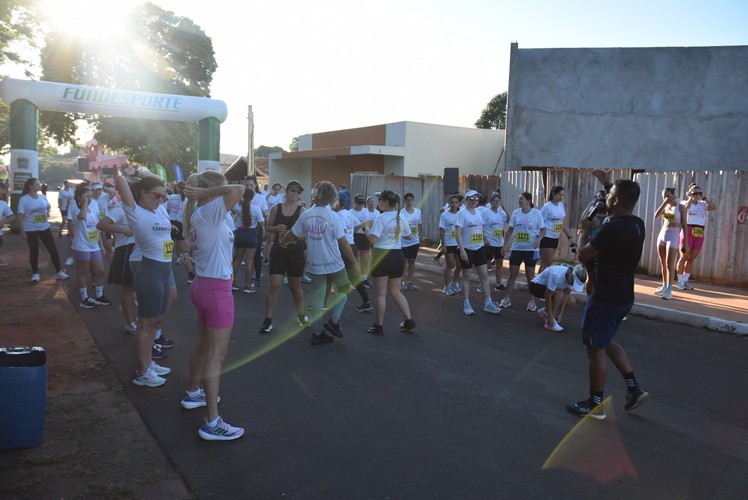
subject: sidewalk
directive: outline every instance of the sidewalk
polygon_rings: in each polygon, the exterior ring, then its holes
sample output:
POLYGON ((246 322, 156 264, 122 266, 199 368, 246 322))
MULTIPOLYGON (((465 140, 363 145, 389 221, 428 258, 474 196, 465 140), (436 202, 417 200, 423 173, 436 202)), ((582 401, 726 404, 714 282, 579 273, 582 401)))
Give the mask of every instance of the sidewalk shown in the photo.
MULTIPOLYGON (((695 290, 689 291, 673 290, 673 300, 666 301, 653 293, 661 283, 658 279, 645 275, 638 275, 635 279, 635 303, 632 314, 673 324, 682 324, 705 329, 743 335, 748 335, 748 290, 693 282, 695 290)), ((421 271, 442 274, 444 269, 433 261, 437 250, 427 247, 421 247, 415 267, 421 271)), ((521 268, 516 283, 517 288, 524 290, 527 286, 524 274, 524 268, 521 268)), ((508 259, 504 259, 504 283, 509 275, 508 259)), ((575 298, 581 303, 586 303, 587 295, 574 293, 575 298)), ((495 301, 502 298, 504 292, 493 292, 495 301)), ((494 273, 488 273, 492 288, 495 284, 494 273)))

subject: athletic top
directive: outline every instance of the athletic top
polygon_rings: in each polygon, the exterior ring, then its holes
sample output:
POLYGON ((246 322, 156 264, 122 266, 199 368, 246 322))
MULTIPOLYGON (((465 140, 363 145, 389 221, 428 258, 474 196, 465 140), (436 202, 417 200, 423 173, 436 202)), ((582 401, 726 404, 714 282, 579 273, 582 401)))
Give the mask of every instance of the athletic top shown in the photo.
POLYGON ((447 210, 440 215, 439 228, 444 230, 445 233, 444 238, 444 246, 456 246, 457 244, 455 237, 455 226, 459 212, 452 213, 447 210))
POLYGON ((92 209, 98 209, 98 214, 100 219, 107 215, 108 205, 110 200, 109 196, 106 192, 102 192, 98 199, 92 199, 92 202, 88 205, 92 209))
POLYGON ((664 221, 664 226, 671 227, 680 227, 681 223, 680 205, 678 204, 671 206, 667 206, 664 210, 662 214, 664 221))
MULTIPOLYGON (((687 225, 694 225, 705 226, 706 214, 708 207, 707 202, 701 200, 687 208, 687 225)), ((686 205, 688 204, 688 201, 682 201, 681 204, 686 205)))
MULTIPOLYGON (((161 262, 171 262, 173 254, 174 242, 171 238, 171 223, 165 209, 162 204, 153 212, 136 205, 133 209, 124 204, 122 206, 127 218, 128 222, 134 233, 134 238, 144 256, 150 259, 161 262)), ((130 261, 140 260, 131 257, 130 261)))
POLYGON ((535 250, 533 244, 537 238, 540 232, 545 225, 543 217, 541 213, 538 209, 532 208, 528 213, 524 213, 520 207, 514 211, 509 221, 509 227, 513 228, 513 238, 511 250, 526 251, 531 251, 535 250))
POLYGON ((85 220, 78 219, 81 209, 78 207, 76 202, 71 203, 69 209, 68 218, 74 223, 74 233, 71 248, 74 250, 84 252, 94 252, 100 249, 99 244, 100 233, 96 226, 100 220, 97 210, 98 206, 92 200, 89 205, 85 220))
MULTIPOLYGON (((0 200, 0 218, 9 217, 13 215, 13 213, 11 209, 8 205, 4 200, 0 200)), ((0 224, 0 236, 4 235, 3 234, 3 230, 2 228, 3 224, 0 224)))
POLYGON ((346 239, 350 245, 354 245, 354 230, 355 226, 359 223, 357 218, 351 214, 349 210, 343 209, 337 212, 337 213, 343 222, 345 231, 345 235, 346 239))
POLYGON ((464 249, 476 250, 484 246, 483 233, 483 220, 479 211, 476 210, 474 214, 471 214, 469 209, 459 211, 455 227, 456 231, 461 231, 461 237, 464 249))
POLYGON ((232 211, 235 217, 232 217, 234 221, 234 229, 241 227, 241 228, 250 229, 257 228, 259 223, 264 221, 262 211, 259 205, 250 202, 250 226, 243 226, 242 209, 242 203, 237 203, 232 211))
POLYGON ((563 229, 563 222, 566 216, 564 203, 560 201, 557 205, 550 201, 542 207, 540 211, 544 219, 546 231, 545 237, 554 239, 558 239, 563 229))
POLYGON ((483 231, 484 238, 491 247, 503 247, 504 243, 504 229, 507 218, 507 214, 500 205, 495 213, 490 207, 480 213, 484 223, 483 231))
POLYGON ((422 214, 420 209, 414 207, 414 211, 412 214, 407 211, 407 209, 403 209, 400 211, 401 215, 410 227, 410 232, 413 237, 412 239, 408 239, 402 238, 402 232, 401 235, 401 247, 403 248, 416 245, 420 243, 420 236, 418 232, 418 228, 419 224, 422 224, 422 214))
POLYGON ((338 240, 346 234, 341 218, 329 208, 314 206, 301 214, 291 230, 296 237, 306 236, 307 250, 306 270, 310 273, 320 275, 332 274, 344 268, 344 263, 340 252, 338 240))
POLYGON ((623 306, 633 303, 634 299, 634 275, 641 256, 645 235, 645 226, 643 221, 635 216, 623 216, 621 217, 609 217, 589 243, 594 248, 599 252, 594 261, 594 270, 592 274, 594 282, 593 298, 605 304, 623 306))
POLYGON ((266 197, 266 201, 268 209, 272 209, 273 206, 279 203, 282 203, 285 199, 285 195, 280 193, 277 195, 270 194, 266 197))
MULTIPOLYGON (((359 221, 359 224, 366 223, 367 228, 371 229, 374 221, 380 214, 380 212, 377 208, 373 212, 368 210, 368 208, 364 208, 359 211, 352 209, 351 212, 359 221)), ((363 225, 357 232, 359 234, 365 234, 363 225)))
POLYGON ((186 204, 186 200, 187 199, 183 200, 181 194, 173 194, 169 195, 166 203, 166 208, 169 215, 170 220, 181 222, 183 222, 183 215, 184 205, 186 204))
POLYGON ((69 189, 61 189, 58 193, 58 198, 60 210, 64 211, 68 210, 71 202, 74 198, 74 194, 73 190, 69 189))
MULTIPOLYGON (((285 231, 281 231, 275 234, 275 238, 274 242, 282 241, 283 238, 287 232, 297 222, 301 212, 302 207, 298 205, 294 213, 290 216, 283 215, 282 206, 279 204, 276 210, 274 225, 285 225, 287 229, 285 231)), ((283 249, 278 244, 277 249, 283 249)), ((275 244, 272 248, 275 248, 275 244)))
POLYGON ((568 289, 573 287, 568 282, 566 278, 566 274, 570 268, 565 265, 554 265, 545 269, 539 274, 532 279, 532 282, 540 285, 544 285, 551 291, 568 289))
MULTIPOLYGON (((122 207, 122 203, 121 202, 114 206, 106 216, 116 225, 124 225, 129 226, 125 213, 122 207)), ((121 233, 113 233, 114 243, 114 249, 133 243, 134 243, 134 236, 127 236, 121 233)))
POLYGON ((232 261, 234 238, 233 230, 227 222, 226 211, 223 197, 217 197, 204 205, 196 207, 190 218, 190 228, 189 239, 192 245, 192 254, 195 264, 195 272, 197 276, 222 280, 231 281, 233 272, 232 261))
POLYGON ((370 229, 369 233, 379 238, 377 242, 373 244, 373 248, 384 249, 402 249, 401 245, 402 237, 411 234, 411 229, 401 212, 399 219, 400 237, 396 237, 397 233, 398 225, 397 211, 387 211, 378 215, 370 229))
POLYGON ((42 231, 49 229, 50 225, 48 221, 48 213, 51 207, 46 197, 40 193, 35 200, 31 195, 27 194, 20 198, 17 210, 18 214, 24 215, 24 231, 42 231))

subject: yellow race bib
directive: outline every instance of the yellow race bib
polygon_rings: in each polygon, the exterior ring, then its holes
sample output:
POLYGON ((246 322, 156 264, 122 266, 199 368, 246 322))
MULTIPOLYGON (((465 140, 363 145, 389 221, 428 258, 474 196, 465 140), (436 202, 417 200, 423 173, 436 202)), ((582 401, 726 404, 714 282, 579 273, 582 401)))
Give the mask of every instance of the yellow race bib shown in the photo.
POLYGON ((455 231, 453 228, 450 232, 450 239, 455 239, 455 231))
POLYGON ((46 213, 43 213, 39 214, 34 214, 33 218, 33 222, 38 224, 47 222, 47 215, 46 213))
POLYGON ((474 244, 482 244, 483 242, 483 235, 482 231, 477 233, 473 233, 471 236, 471 243, 474 244))
POLYGON ((106 211, 104 210, 100 210, 99 213, 100 218, 102 218, 106 216, 106 211))
POLYGON ((674 212, 664 212, 663 215, 664 219, 665 219, 668 221, 672 221, 675 219, 675 215, 674 212))
POLYGON ((99 238, 100 234, 98 230, 94 229, 95 230, 87 230, 87 241, 90 243, 94 243, 99 241, 99 238))
POLYGON ((515 240, 519 243, 529 243, 530 241, 530 233, 528 232, 516 232, 515 240))
POLYGON ((504 230, 502 229, 495 228, 493 234, 495 238, 502 238, 504 235, 504 230))
POLYGON ((563 230, 563 226, 562 223, 555 223, 553 226, 553 231, 556 232, 560 232, 563 230))
POLYGON ((163 258, 171 260, 173 256, 174 242, 175 241, 170 240, 167 240, 163 241, 163 258))
POLYGON ((704 236, 704 228, 702 227, 692 227, 691 229, 691 233, 693 237, 698 238, 703 238, 704 236))

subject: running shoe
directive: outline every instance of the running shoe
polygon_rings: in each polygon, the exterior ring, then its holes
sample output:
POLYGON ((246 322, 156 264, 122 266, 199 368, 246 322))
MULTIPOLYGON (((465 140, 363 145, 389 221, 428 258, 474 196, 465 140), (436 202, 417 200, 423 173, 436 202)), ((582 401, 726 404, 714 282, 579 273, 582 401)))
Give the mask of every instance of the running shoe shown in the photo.
POLYGON ((458 283, 456 282, 452 282, 452 284, 450 285, 455 294, 459 294, 462 293, 462 289, 458 283))
POLYGON ((464 306, 463 311, 465 315, 475 315, 475 312, 470 304, 471 303, 465 303, 464 306))
POLYGON ((415 328, 417 324, 411 319, 410 319, 403 321, 400 325, 400 331, 403 332, 409 332, 415 328))
POLYGON ((311 340, 311 345, 318 345, 330 343, 334 342, 334 338, 323 331, 319 333, 313 333, 311 340))
POLYGON ((339 322, 337 323, 333 322, 331 317, 324 325, 324 328, 334 336, 339 338, 343 337, 342 329, 339 322))
POLYGON ((244 433, 244 428, 234 427, 225 422, 220 416, 217 423, 213 428, 206 421, 198 431, 200 437, 205 440, 217 440, 222 441, 233 440, 241 437, 244 433))
POLYGON ((135 334, 137 330, 137 324, 133 322, 134 323, 126 324, 123 327, 123 332, 131 334, 135 334))
POLYGON ((158 387, 162 385, 166 382, 166 379, 159 376, 149 367, 142 375, 138 375, 131 381, 135 385, 147 387, 158 387))
POLYGON ((158 338, 154 340, 154 344, 159 346, 163 349, 167 349, 172 347, 176 344, 173 340, 169 339, 162 335, 158 338))
POLYGON ((407 282, 401 282, 400 285, 400 289, 401 291, 405 291, 408 290, 408 286, 407 282))
POLYGON ((377 325, 376 323, 371 326, 367 328, 367 332, 373 335, 378 336, 383 336, 383 326, 381 325, 377 325))
POLYGON ((269 261, 270 262, 268 258, 266 256, 263 260, 263 265, 269 265, 269 261))
POLYGON ((256 289, 255 284, 253 281, 250 286, 244 287, 243 292, 244 293, 249 294, 256 293, 256 289))
POLYGON ((152 347, 152 359, 164 359, 168 356, 167 355, 162 349, 159 345, 154 343, 152 347))
POLYGON ((671 287, 667 287, 664 291, 662 295, 662 299, 667 300, 671 300, 672 298, 672 289, 671 287))
POLYGON ((372 286, 368 279, 364 279, 362 282, 365 288, 370 289, 372 288, 372 286))
POLYGON ((298 314, 297 317, 297 321, 299 325, 303 328, 306 328, 310 326, 310 321, 308 316, 304 314, 298 314))
POLYGON ((356 311, 361 313, 366 312, 372 312, 374 309, 372 305, 368 302, 366 302, 354 308, 356 311))
POLYGON ((448 296, 453 296, 455 295, 455 291, 450 287, 452 286, 445 286, 443 289, 443 293, 448 296))
POLYGON ((662 296, 667 287, 663 285, 661 285, 655 289, 654 294, 658 296, 662 296))
POLYGON ((560 332, 564 329, 555 319, 553 325, 549 325, 546 323, 544 323, 544 328, 547 330, 555 332, 560 332))
POLYGON ((112 303, 106 296, 102 295, 100 296, 93 299, 93 300, 96 305, 107 306, 111 305, 112 303))
POLYGON ((484 312, 491 314, 500 314, 501 312, 501 308, 497 306, 494 302, 490 302, 485 304, 484 309, 483 307, 484 312))
POLYGON ((570 404, 569 403, 566 407, 569 412, 580 417, 584 417, 588 416, 595 419, 602 420, 606 418, 605 412, 602 404, 598 405, 594 405, 589 399, 570 404))
POLYGON ((634 390, 627 391, 626 398, 625 410, 630 411, 635 409, 644 404, 649 397, 648 393, 637 386, 634 390))
POLYGON ((417 286, 414 282, 410 281, 412 282, 407 282, 407 289, 410 290, 417 290, 417 286))
POLYGON ((306 284, 311 283, 311 278, 304 274, 301 279, 301 282, 306 284))
POLYGON ((171 368, 161 366, 157 364, 153 361, 151 361, 148 369, 153 371, 156 375, 161 376, 168 374, 171 372, 171 368))
POLYGON ((260 333, 269 333, 272 331, 273 327, 271 318, 265 318, 265 319, 259 330, 260 333))
POLYGON ((87 298, 81 300, 80 304, 80 308, 88 309, 92 309, 96 307, 96 303, 95 302, 92 298, 88 297, 85 297, 87 298))
POLYGON ((505 285, 501 284, 499 284, 494 287, 495 292, 496 291, 505 291, 506 289, 505 285))
POLYGON ((40 280, 40 274, 38 273, 34 273, 32 276, 31 281, 34 282, 39 282, 40 280))
POLYGON ((538 316, 545 322, 547 322, 547 312, 545 307, 538 309, 537 312, 538 316))
POLYGON ((234 282, 232 282, 231 289, 233 291, 238 291, 239 289, 238 285, 234 282))
POLYGON ((484 293, 483 292, 482 286, 480 285, 478 285, 476 289, 476 292, 480 294, 484 293))
POLYGON ((688 281, 684 281, 686 282, 683 282, 684 290, 694 290, 694 288, 688 281))
POLYGON ((527 305, 527 311, 534 312, 537 310, 537 306, 534 300, 530 300, 527 305))
POLYGON ((65 262, 65 266, 72 266, 74 263, 74 261, 72 257, 68 257, 65 262))
MULTIPOLYGON (((203 389, 199 389, 199 395, 192 397, 188 394, 181 400, 181 404, 183 408, 188 409, 194 409, 207 406, 207 398, 205 393, 203 389)), ((220 402, 220 395, 217 399, 217 402, 220 402)))
POLYGON ((499 305, 502 309, 511 307, 511 300, 505 297, 506 298, 502 299, 499 305))
POLYGON ((61 280, 66 280, 70 277, 62 270, 56 273, 56 279, 61 280))

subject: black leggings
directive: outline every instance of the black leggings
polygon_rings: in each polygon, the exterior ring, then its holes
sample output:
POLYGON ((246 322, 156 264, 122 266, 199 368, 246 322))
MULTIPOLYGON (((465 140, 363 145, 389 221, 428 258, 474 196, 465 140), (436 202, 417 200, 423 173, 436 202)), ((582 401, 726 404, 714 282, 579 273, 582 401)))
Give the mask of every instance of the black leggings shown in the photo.
POLYGON ((264 232, 262 227, 257 227, 257 235, 258 241, 257 250, 254 256, 254 266, 255 278, 259 282, 262 271, 263 260, 262 257, 264 241, 264 232))
POLYGON ((50 229, 48 229, 41 231, 26 231, 26 239, 30 252, 30 262, 33 274, 38 274, 39 240, 40 239, 49 253, 56 271, 57 273, 61 270, 59 254, 58 254, 54 238, 50 229))

